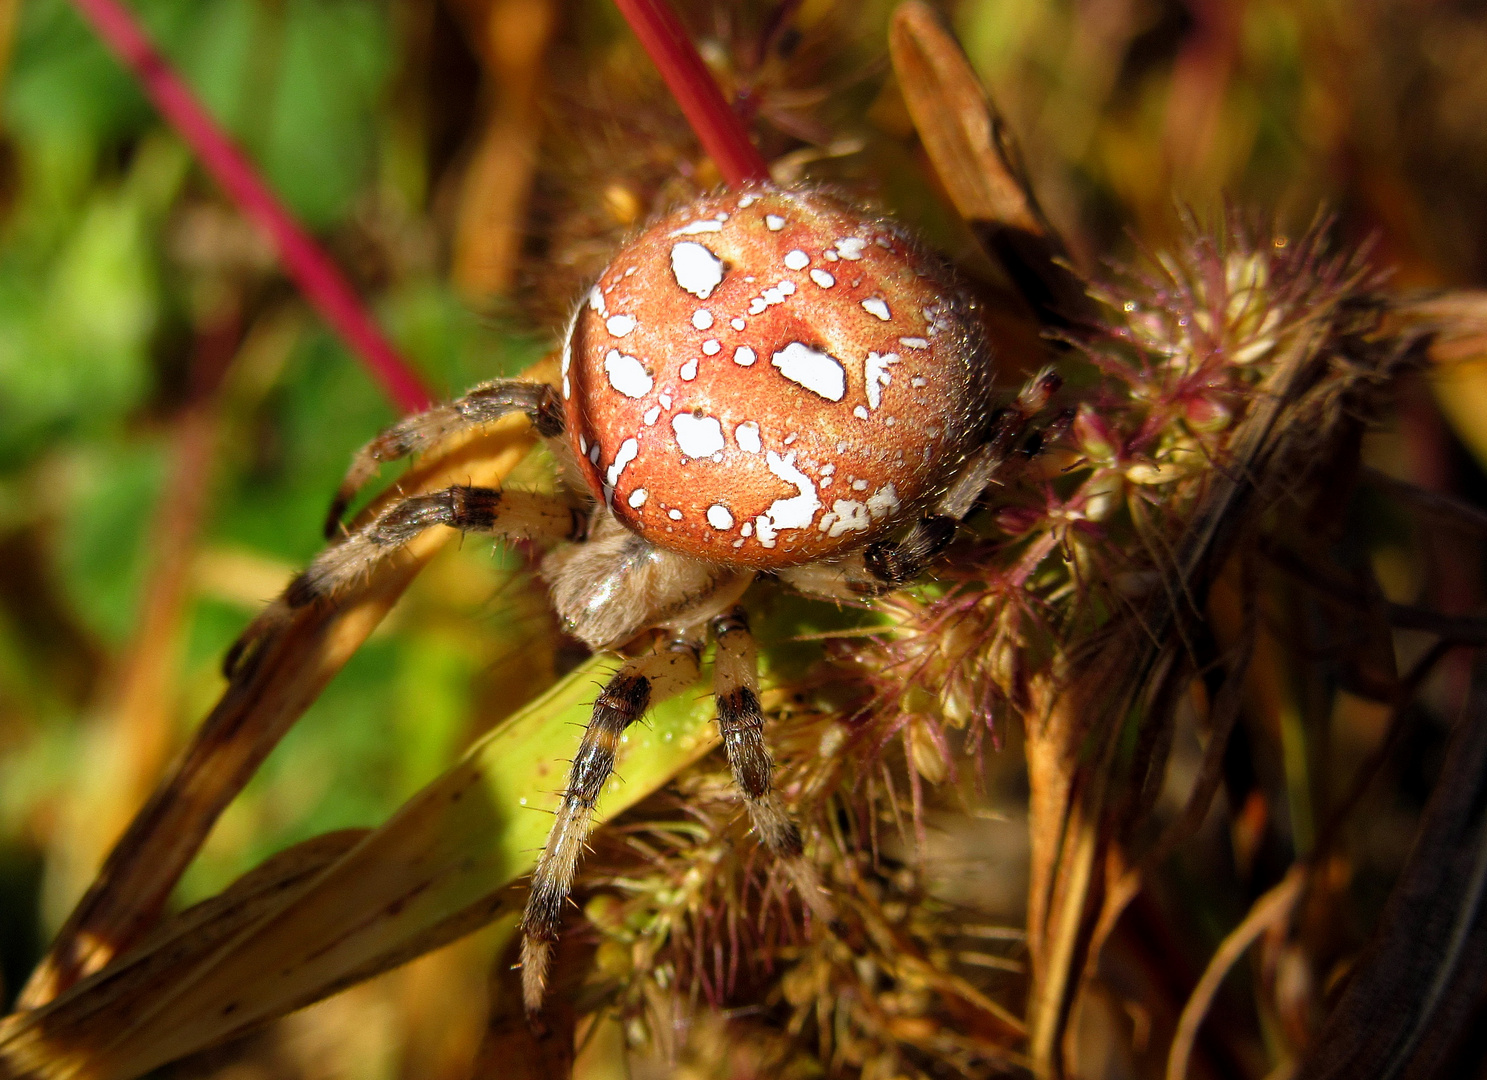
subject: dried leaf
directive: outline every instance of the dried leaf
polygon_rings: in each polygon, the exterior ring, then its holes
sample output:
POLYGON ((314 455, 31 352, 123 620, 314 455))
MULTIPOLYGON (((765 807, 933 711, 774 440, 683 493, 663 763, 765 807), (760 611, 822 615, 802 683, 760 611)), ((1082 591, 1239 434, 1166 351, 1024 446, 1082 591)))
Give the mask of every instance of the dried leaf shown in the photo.
POLYGON ((935 11, 918 0, 910 0, 895 9, 889 33, 890 55, 903 97, 928 155, 953 204, 991 256, 1000 262, 1036 313, 1056 325, 1087 321, 1090 308, 1081 282, 1064 264, 1067 250, 1041 212, 1019 164, 1008 131, 953 37, 943 28, 935 11))

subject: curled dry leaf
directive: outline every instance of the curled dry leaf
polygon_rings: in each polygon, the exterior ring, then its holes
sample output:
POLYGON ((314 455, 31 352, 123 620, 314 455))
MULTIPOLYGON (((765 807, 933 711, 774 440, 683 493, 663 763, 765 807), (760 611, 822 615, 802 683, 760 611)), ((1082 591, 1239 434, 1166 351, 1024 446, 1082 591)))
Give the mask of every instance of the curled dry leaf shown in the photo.
POLYGON ((999 261, 1035 312, 1055 325, 1086 321, 1090 312, 1082 282, 1064 265, 1067 253, 1063 242, 1045 218, 1028 183, 1005 122, 993 106, 958 44, 942 25, 936 11, 918 0, 911 0, 895 9, 889 33, 890 55, 901 92, 937 176, 956 209, 991 256, 999 261))

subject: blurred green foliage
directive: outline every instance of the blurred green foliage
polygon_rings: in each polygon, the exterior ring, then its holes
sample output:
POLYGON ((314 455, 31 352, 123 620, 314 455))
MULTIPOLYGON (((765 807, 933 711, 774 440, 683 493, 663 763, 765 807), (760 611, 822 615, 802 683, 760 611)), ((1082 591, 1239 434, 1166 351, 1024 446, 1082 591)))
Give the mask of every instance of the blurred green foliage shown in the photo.
MULTIPOLYGON (((226 648, 281 579, 320 547, 319 521, 352 451, 394 415, 357 364, 280 281, 264 255, 181 254, 201 220, 237 219, 67 0, 28 0, 18 11, 3 100, 5 164, 0 242, 0 532, 28 538, 29 560, 8 559, 0 571, 8 604, 0 606, 0 855, 32 865, 61 839, 55 822, 89 777, 77 774, 106 711, 108 681, 129 656, 152 568, 154 518, 166 492, 174 417, 189 393, 198 340, 225 303, 238 308, 247 341, 218 397, 218 443, 197 550, 264 570, 237 589, 201 584, 197 566, 174 568, 192 579, 179 650, 179 699, 166 704, 177 746, 221 688, 215 671, 226 648), (52 678, 80 648, 94 662, 67 682, 52 678), (25 622, 32 602, 46 607, 54 634, 25 622)), ((426 134, 389 107, 397 71, 394 5, 384 2, 146 0, 129 5, 293 211, 335 247, 364 248, 386 207, 421 203, 420 173, 386 167, 389 159, 427 156, 426 134)), ((199 898, 288 843, 337 827, 374 824, 444 766, 473 733, 472 674, 490 660, 481 650, 450 648, 450 630, 412 616, 399 621, 353 660, 234 806, 183 887, 183 901, 199 898)), ((542 355, 543 337, 470 314, 425 261, 377 272, 377 313, 389 334, 441 392, 522 369, 542 355)), ((87 880, 75 874, 48 883, 47 917, 54 926, 87 880)), ((501 573, 484 544, 451 557, 485 565, 488 580, 501 573)), ((39 934, 18 932, 0 941, 0 951, 35 950, 39 934)), ((486 625, 499 617, 477 597, 468 617, 486 625)), ((24 971, 28 958, 5 953, 7 975, 24 971)))

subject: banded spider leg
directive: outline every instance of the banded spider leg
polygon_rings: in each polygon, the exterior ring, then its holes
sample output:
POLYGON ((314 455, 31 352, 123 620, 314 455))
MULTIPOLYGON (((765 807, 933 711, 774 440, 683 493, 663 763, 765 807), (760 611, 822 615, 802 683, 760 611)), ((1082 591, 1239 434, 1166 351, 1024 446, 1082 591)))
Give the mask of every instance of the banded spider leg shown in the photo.
MULTIPOLYGON (((523 998, 529 1014, 539 1012, 564 904, 570 893, 598 797, 613 771, 620 735, 652 706, 684 690, 696 681, 701 643, 695 634, 678 634, 662 650, 626 661, 602 689, 574 760, 555 821, 534 872, 531 890, 522 922, 523 998)), ((711 620, 710 629, 718 644, 714 666, 714 691, 725 754, 754 828, 765 848, 779 859, 814 912, 827 914, 825 902, 805 858, 802 837, 772 786, 772 761, 763 739, 764 718, 759 701, 756 650, 743 610, 736 608, 711 620)))

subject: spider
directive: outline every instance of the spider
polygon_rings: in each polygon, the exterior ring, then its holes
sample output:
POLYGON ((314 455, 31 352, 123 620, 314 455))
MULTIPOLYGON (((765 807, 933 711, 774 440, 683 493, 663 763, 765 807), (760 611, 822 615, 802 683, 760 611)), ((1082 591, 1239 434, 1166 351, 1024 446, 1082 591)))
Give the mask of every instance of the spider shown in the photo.
POLYGON ((945 265, 890 220, 869 216, 830 192, 756 187, 707 196, 656 221, 623 247, 577 307, 563 341, 561 386, 499 379, 393 426, 358 452, 331 506, 326 536, 339 538, 292 583, 285 598, 292 607, 337 600, 374 564, 435 525, 553 545, 540 566, 565 629, 593 650, 619 650, 654 630, 660 647, 626 659, 599 694, 533 879, 522 926, 523 994, 529 1014, 539 1011, 554 942, 598 796, 611 773, 619 738, 650 706, 694 684, 707 636, 716 642, 713 681, 722 746, 757 835, 771 854, 793 869, 806 902, 822 905, 804 865, 802 837, 772 789, 753 642, 740 599, 753 580, 766 575, 801 593, 838 601, 869 598, 909 582, 943 551, 1026 427, 1056 388, 1056 377, 1042 372, 1007 406, 993 410, 993 363, 976 304, 945 265), (568 482, 557 496, 464 485, 407 497, 349 535, 340 526, 344 510, 381 463, 419 452, 454 432, 522 412, 558 455, 568 482))

